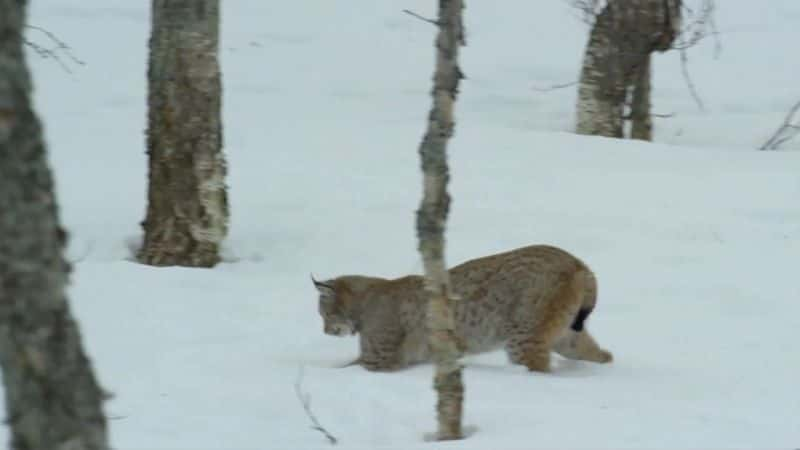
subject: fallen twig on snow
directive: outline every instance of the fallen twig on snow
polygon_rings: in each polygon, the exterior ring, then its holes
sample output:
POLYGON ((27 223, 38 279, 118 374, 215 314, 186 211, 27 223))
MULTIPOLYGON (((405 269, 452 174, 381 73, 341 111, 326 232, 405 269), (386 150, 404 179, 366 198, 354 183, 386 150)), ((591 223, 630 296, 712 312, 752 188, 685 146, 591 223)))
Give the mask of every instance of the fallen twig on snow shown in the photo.
POLYGON ((776 150, 786 142, 796 137, 800 132, 800 120, 796 124, 794 121, 794 117, 800 109, 800 101, 797 101, 787 114, 782 124, 776 131, 758 150, 776 150))
POLYGON ((338 439, 325 429, 319 422, 311 409, 311 399, 310 394, 302 392, 303 366, 300 366, 297 378, 294 385, 295 392, 312 424, 311 428, 318 431, 323 434, 331 445, 335 445, 338 443, 338 439))

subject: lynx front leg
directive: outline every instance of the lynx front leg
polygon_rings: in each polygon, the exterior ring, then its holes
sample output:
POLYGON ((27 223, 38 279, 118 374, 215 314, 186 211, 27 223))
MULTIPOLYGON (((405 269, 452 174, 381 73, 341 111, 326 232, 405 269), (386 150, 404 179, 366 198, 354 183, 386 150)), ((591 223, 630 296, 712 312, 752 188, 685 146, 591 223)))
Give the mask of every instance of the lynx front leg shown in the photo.
POLYGON ((585 329, 579 332, 568 330, 563 336, 558 339, 553 348, 556 352, 565 357, 571 359, 582 360, 600 363, 607 363, 613 361, 613 355, 608 351, 600 347, 589 333, 585 329))
POLYGON ((372 371, 390 371, 402 368, 402 362, 400 353, 402 337, 394 336, 389 334, 372 336, 362 333, 360 336, 360 349, 361 353, 356 362, 366 369, 372 371))

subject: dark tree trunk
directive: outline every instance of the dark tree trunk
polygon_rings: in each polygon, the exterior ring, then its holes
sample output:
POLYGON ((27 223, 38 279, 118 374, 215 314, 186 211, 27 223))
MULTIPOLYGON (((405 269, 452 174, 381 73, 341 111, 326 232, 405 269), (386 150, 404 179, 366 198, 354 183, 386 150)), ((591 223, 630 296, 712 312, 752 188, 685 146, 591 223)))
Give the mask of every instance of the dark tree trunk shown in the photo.
POLYGON ((102 409, 103 395, 92 372, 91 365, 82 348, 78 327, 70 314, 65 294, 69 268, 63 256, 65 234, 58 224, 57 207, 40 124, 31 106, 31 82, 22 47, 22 36, 27 2, 18 0, 0 0, 0 356, 2 368, 8 424, 11 430, 11 448, 18 450, 48 449, 95 450, 108 448, 105 418, 102 409))
POLYGON ((656 51, 666 51, 671 47, 679 31, 681 0, 611 0, 596 18, 585 53, 579 84, 576 133, 621 138, 624 134, 625 110, 630 109, 630 117, 633 121, 631 137, 639 139, 651 140, 652 124, 650 114, 650 66, 651 54, 656 51))
POLYGON ((631 127, 631 138, 648 141, 652 141, 652 124, 650 96, 651 96, 651 78, 650 74, 651 66, 651 55, 648 54, 637 72, 637 77, 634 83, 631 99, 630 113, 631 127))
POLYGON ((229 215, 225 182, 226 165, 222 149, 221 102, 221 81, 217 55, 219 27, 219 0, 153 0, 148 79, 148 130, 149 180, 147 216, 142 225, 145 233, 143 246, 138 255, 141 262, 152 265, 213 266, 220 260, 219 247, 226 234, 229 215))
POLYGON ((464 391, 460 362, 461 347, 454 332, 455 324, 451 304, 453 300, 444 255, 445 240, 444 235, 450 200, 447 188, 449 176, 446 147, 454 129, 454 104, 462 74, 458 66, 458 49, 464 43, 462 19, 463 2, 459 0, 439 0, 438 26, 439 30, 436 41, 436 67, 434 76, 433 103, 427 130, 419 149, 423 176, 423 198, 417 214, 417 232, 419 240, 419 249, 424 263, 426 287, 429 293, 428 324, 430 331, 430 346, 436 364, 434 386, 438 396, 437 409, 438 429, 437 438, 441 440, 458 439, 462 437, 462 406, 464 391))

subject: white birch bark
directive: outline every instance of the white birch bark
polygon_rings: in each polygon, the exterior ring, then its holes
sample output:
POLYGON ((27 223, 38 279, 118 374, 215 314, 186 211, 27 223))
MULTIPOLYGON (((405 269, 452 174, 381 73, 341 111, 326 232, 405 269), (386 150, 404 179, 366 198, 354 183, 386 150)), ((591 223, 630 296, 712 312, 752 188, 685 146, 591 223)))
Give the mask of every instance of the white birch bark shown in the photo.
POLYGON ((227 232, 229 214, 225 182, 226 165, 222 149, 221 78, 218 60, 219 18, 219 0, 153 0, 148 79, 148 138, 149 172, 147 217, 142 224, 145 233, 143 245, 138 255, 141 262, 153 265, 212 266, 219 262, 219 247, 227 232))
POLYGON ((624 134, 624 120, 633 119, 631 138, 651 140, 652 124, 650 113, 650 61, 652 52, 669 50, 679 31, 681 0, 610 0, 596 17, 585 52, 579 84, 576 120, 576 133, 581 134, 623 138, 624 134), (625 116, 626 109, 630 109, 630 117, 625 116))
POLYGON ((435 364, 434 387, 437 393, 437 438, 441 440, 458 439, 462 437, 461 423, 464 391, 460 362, 461 350, 454 331, 454 318, 451 304, 453 300, 444 256, 445 240, 444 235, 450 200, 447 188, 449 177, 446 148, 454 129, 454 104, 462 74, 458 66, 458 49, 464 43, 462 17, 463 2, 459 0, 439 0, 439 7, 437 24, 439 29, 436 41, 436 67, 434 75, 433 102, 427 130, 419 149, 423 178, 423 197, 417 215, 417 232, 419 240, 419 249, 425 269, 426 289, 430 295, 427 317, 430 334, 430 345, 435 364))

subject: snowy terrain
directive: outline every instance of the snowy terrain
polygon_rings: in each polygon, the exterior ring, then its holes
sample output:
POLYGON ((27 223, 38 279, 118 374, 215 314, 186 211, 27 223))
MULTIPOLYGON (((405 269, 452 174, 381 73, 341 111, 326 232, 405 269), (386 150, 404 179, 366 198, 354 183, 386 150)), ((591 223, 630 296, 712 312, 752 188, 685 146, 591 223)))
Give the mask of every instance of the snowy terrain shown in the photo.
POLYGON ((323 278, 352 272, 392 277, 421 271, 412 218, 420 197, 417 149, 430 104, 434 27, 400 12, 405 8, 433 17, 436 1, 224 1, 222 59, 225 84, 225 136, 233 217, 225 263, 211 270, 147 267, 130 262, 144 213, 146 166, 144 150, 146 45, 149 29, 149 3, 126 0, 35 0, 29 22, 58 34, 86 64, 66 73, 53 62, 32 56, 38 109, 45 123, 64 221, 72 236, 68 257, 76 263, 69 297, 103 386, 116 395, 106 406, 115 449, 321 449, 329 445, 311 426, 293 390, 300 369, 317 418, 348 449, 389 448, 795 448, 800 446, 800 358, 796 344, 800 315, 797 263, 800 252, 800 140, 775 153, 753 151, 772 133, 800 92, 797 81, 800 1, 720 0, 717 20, 723 51, 716 59, 711 39, 690 51, 690 70, 707 108, 700 112, 686 89, 676 52, 655 58, 654 110, 674 117, 656 120, 655 144, 572 136, 575 88, 540 93, 533 89, 576 80, 588 29, 561 0, 470 1, 467 5, 468 46, 463 51, 464 84, 457 106, 457 135, 451 145, 453 207, 448 228, 447 262, 451 263, 534 243, 559 244, 587 261, 598 275, 602 294, 589 326, 599 341, 616 355, 611 366, 556 359, 555 372, 542 376, 508 364, 502 351, 466 359, 465 423, 478 429, 467 441, 425 444, 422 435, 434 429, 430 364, 391 374, 369 373, 359 367, 335 368, 356 356, 356 339, 324 336, 309 272, 323 278))

